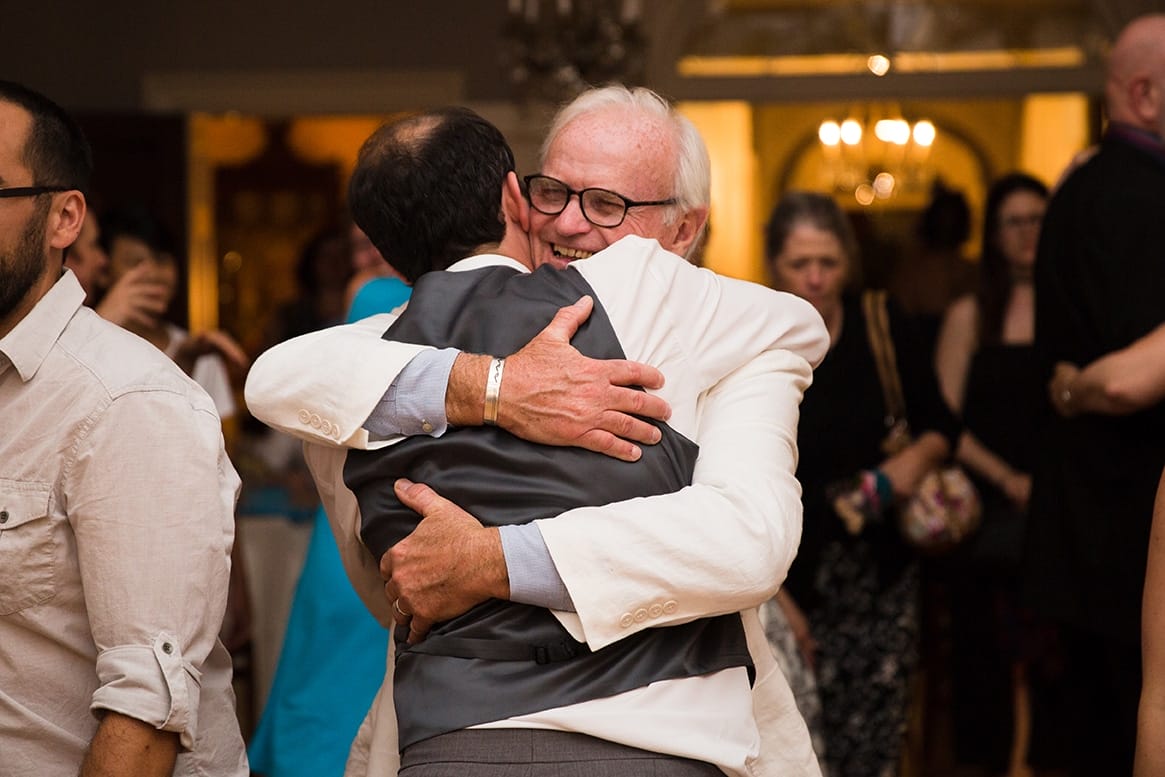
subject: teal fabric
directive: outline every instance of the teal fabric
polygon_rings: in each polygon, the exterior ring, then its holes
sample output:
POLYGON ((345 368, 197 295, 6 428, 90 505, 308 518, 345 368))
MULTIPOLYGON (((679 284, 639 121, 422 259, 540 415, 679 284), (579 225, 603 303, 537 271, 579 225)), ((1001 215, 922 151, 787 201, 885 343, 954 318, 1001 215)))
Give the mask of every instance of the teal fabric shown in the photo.
POLYGON ((401 280, 394 278, 376 278, 365 283, 355 295, 348 314, 348 321, 353 322, 380 313, 390 312, 408 300, 412 289, 401 280))
MULTIPOLYGON (((384 676, 388 632, 372 617, 349 584, 325 512, 318 509, 303 569, 297 586, 272 688, 248 751, 252 771, 267 777, 341 777, 351 744, 384 676)), ((348 321, 390 311, 406 301, 412 289, 397 279, 380 278, 363 285, 354 299, 348 321)))

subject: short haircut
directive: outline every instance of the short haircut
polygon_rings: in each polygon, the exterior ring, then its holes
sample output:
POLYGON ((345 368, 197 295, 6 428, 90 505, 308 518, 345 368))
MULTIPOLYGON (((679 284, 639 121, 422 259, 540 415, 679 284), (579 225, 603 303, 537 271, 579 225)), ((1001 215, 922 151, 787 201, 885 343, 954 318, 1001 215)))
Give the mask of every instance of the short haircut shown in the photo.
POLYGON ((781 253, 789 236, 798 224, 806 223, 837 238, 851 265, 856 265, 859 260, 858 244, 850 220, 831 196, 814 192, 790 191, 783 196, 772 211, 765 229, 765 256, 770 262, 781 253))
MULTIPOLYGON (((643 87, 628 88, 619 84, 587 90, 560 109, 553 120, 541 150, 541 161, 545 162, 550 146, 561 130, 572 121, 590 112, 616 107, 629 108, 648 116, 664 120, 672 127, 676 141, 678 152, 673 195, 677 200, 674 210, 685 211, 700 207, 707 207, 710 203, 710 161, 707 149, 701 135, 692 122, 682 115, 663 97, 651 90, 643 87)), ((674 220, 674 211, 669 220, 674 220)))
POLYGON ((380 127, 362 146, 349 185, 349 206, 354 220, 389 263, 412 283, 429 270, 442 270, 485 245, 501 242, 506 226, 501 211, 502 188, 508 173, 515 170, 514 155, 498 128, 467 108, 447 107, 406 118, 380 127))
POLYGON ((21 84, 0 79, 0 100, 20 106, 31 115, 32 125, 22 153, 22 160, 33 176, 32 185, 65 187, 87 193, 92 169, 92 157, 90 148, 79 126, 65 110, 43 95, 21 84))

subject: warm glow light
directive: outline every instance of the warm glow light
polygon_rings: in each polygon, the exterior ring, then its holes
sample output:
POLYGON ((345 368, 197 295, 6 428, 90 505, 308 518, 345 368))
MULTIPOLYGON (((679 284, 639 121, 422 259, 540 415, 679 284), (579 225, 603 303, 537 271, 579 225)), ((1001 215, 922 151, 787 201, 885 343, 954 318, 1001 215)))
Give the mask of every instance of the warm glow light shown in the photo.
POLYGON ((867 206, 871 204, 875 198, 875 192, 872 186, 864 183, 856 187, 854 193, 855 198, 860 205, 867 206))
POLYGON ((836 121, 827 120, 822 122, 819 127, 818 136, 822 144, 833 147, 838 145, 841 139, 841 129, 836 121))
MULTIPOLYGON (((874 72, 873 57, 847 53, 768 56, 685 56, 677 64, 677 72, 684 77, 706 78, 711 77, 744 78, 819 75, 841 75, 874 72)), ((1087 60, 1083 47, 1071 46, 1061 48, 946 52, 900 52, 894 55, 892 66, 897 73, 1001 71, 1034 68, 1061 69, 1083 67, 1087 60)))
POLYGON ((863 131, 861 124, 857 121, 853 119, 847 119, 841 124, 840 131, 841 140, 848 145, 856 145, 861 142, 863 131))
POLYGON ((898 145, 906 145, 910 138, 910 126, 905 120, 899 119, 881 119, 875 123, 875 136, 881 141, 898 145))
POLYGON ((867 67, 871 73, 880 77, 885 75, 889 72, 891 65, 890 59, 881 54, 876 54, 870 56, 867 60, 867 67))
POLYGON ((932 145, 936 137, 936 129, 933 123, 927 120, 921 120, 914 125, 913 130, 913 137, 914 141, 918 146, 927 147, 932 145))
POLYGON ((893 176, 888 172, 881 172, 875 178, 873 182, 873 189, 876 195, 880 199, 888 199, 893 193, 896 182, 893 176))

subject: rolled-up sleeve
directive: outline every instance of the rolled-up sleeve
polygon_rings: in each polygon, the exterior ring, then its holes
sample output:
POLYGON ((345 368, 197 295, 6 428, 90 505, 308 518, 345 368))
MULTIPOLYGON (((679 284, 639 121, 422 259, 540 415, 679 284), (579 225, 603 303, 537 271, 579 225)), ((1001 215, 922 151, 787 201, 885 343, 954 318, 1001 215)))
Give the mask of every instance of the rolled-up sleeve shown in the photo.
POLYGON ((233 510, 239 482, 223 448, 220 422, 207 398, 195 389, 181 385, 154 390, 137 390, 118 396, 87 420, 66 464, 66 493, 89 622, 97 652, 96 669, 99 685, 92 698, 90 709, 115 711, 160 729, 179 733, 181 746, 189 750, 197 737, 202 667, 216 643, 226 604, 234 526, 233 510))

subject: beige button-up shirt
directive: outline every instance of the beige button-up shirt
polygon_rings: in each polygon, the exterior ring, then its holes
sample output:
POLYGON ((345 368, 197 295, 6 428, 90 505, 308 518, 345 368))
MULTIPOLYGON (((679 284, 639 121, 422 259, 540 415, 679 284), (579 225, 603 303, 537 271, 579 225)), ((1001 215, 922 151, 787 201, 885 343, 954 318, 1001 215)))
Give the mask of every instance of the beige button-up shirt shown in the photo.
POLYGON ((220 421, 208 396, 156 348, 83 308, 84 291, 68 271, 0 344, 0 774, 75 777, 102 710, 115 711, 179 735, 181 747, 174 775, 246 776, 246 758, 234 708, 230 659, 217 636, 225 608, 238 478, 224 451, 220 421))

